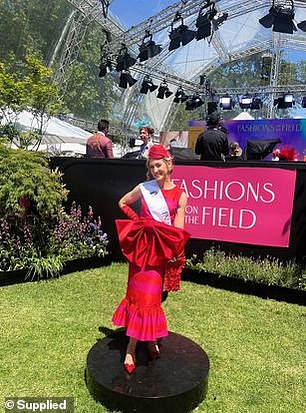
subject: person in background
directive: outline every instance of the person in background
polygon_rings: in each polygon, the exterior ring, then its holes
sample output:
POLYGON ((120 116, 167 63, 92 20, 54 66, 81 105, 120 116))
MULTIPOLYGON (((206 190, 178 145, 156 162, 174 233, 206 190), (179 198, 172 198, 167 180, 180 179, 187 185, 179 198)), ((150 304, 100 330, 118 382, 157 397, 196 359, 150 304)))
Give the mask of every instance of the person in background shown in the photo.
POLYGON ((299 154, 292 145, 284 145, 279 148, 278 158, 279 156, 279 161, 295 161, 295 162, 299 160, 299 154))
POLYGON ((228 142, 227 135, 223 130, 220 130, 220 116, 216 111, 207 116, 207 128, 204 132, 200 134, 196 142, 195 148, 195 152, 197 155, 201 155, 200 160, 216 160, 218 161, 225 160, 229 153, 229 146, 228 142))
POLYGON ((149 127, 141 127, 139 133, 139 137, 143 142, 141 146, 140 147, 140 151, 137 158, 140 159, 147 159, 149 150, 152 147, 153 143, 153 139, 154 129, 153 129, 149 127))
POLYGON ((276 148, 278 149, 273 150, 272 155, 272 161, 279 161, 280 149, 276 148))
POLYGON ((173 183, 170 176, 173 169, 172 157, 163 145, 157 144, 151 147, 148 153, 147 168, 149 180, 138 185, 119 200, 119 207, 130 220, 116 220, 116 224, 121 248, 123 253, 129 262, 129 274, 126 295, 117 308, 112 319, 114 325, 125 327, 129 339, 124 362, 124 368, 130 374, 136 369, 136 347, 138 340, 148 342, 148 348, 149 358, 153 360, 161 355, 157 340, 168 335, 166 317, 161 306, 163 289, 167 291, 178 291, 180 275, 185 262, 184 247, 190 235, 184 229, 184 220, 187 197, 184 191, 173 183), (130 206, 141 199, 140 217, 130 206))
POLYGON ((114 158, 112 145, 112 141, 107 136, 109 129, 109 121, 102 119, 98 123, 98 131, 94 134, 88 138, 86 145, 86 155, 91 158, 96 158, 100 159, 109 158, 114 158))
POLYGON ((238 142, 231 142, 230 144, 230 148, 229 153, 228 160, 242 160, 242 149, 239 144, 238 142))

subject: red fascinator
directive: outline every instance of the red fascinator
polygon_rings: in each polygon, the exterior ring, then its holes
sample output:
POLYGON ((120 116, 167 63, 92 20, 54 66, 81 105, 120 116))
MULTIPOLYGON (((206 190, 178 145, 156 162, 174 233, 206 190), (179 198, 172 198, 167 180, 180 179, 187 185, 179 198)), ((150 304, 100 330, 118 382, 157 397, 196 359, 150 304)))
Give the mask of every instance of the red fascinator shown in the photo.
POLYGON ((163 145, 159 144, 155 144, 149 149, 148 156, 149 159, 158 159, 169 158, 173 158, 163 145))

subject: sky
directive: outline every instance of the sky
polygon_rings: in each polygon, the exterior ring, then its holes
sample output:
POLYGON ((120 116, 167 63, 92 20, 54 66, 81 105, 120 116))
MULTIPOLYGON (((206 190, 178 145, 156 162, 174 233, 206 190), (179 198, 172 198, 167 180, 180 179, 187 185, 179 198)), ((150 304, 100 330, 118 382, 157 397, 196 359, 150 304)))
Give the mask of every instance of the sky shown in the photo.
POLYGON ((156 0, 158 1, 150 0, 133 0, 132 2, 128 0, 113 0, 109 8, 110 12, 119 18, 123 25, 129 28, 138 24, 150 17, 153 16, 170 5, 177 2, 177 0, 156 0))

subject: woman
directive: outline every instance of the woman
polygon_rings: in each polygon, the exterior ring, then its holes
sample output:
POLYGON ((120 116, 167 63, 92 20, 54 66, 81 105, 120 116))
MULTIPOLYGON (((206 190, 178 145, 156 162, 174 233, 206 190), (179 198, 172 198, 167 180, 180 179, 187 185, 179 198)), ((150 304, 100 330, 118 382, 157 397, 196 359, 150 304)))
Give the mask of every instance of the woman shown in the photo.
POLYGON ((243 152, 241 147, 240 146, 238 142, 231 142, 230 146, 230 150, 228 160, 242 160, 242 152, 243 152))
POLYGON ((132 373, 136 367, 136 359, 135 355, 137 341, 147 341, 150 359, 159 358, 160 352, 157 339, 168 335, 166 319, 161 304, 163 285, 167 291, 173 291, 179 288, 178 279, 184 263, 183 248, 189 237, 188 233, 183 230, 185 209, 187 201, 186 194, 171 182, 170 176, 173 166, 171 155, 162 145, 153 145, 149 150, 147 163, 148 175, 152 180, 138 185, 119 200, 119 207, 132 221, 122 220, 116 221, 121 247, 124 254, 130 262, 128 284, 126 296, 119 305, 113 317, 113 324, 126 327, 126 335, 130 337, 124 362, 125 371, 132 373), (130 206, 141 198, 141 207, 140 218, 130 206))

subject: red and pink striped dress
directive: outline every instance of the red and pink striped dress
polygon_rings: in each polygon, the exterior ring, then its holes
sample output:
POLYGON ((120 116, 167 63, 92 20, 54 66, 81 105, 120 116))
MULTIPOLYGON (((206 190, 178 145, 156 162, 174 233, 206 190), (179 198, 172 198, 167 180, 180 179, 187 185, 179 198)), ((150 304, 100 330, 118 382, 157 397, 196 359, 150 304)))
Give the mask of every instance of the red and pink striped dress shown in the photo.
MULTIPOLYGON (((164 274, 164 267, 148 267, 141 269, 134 264, 130 262, 129 271, 128 283, 126 295, 117 308, 113 316, 112 321, 114 325, 126 327, 126 336, 142 341, 154 341, 159 338, 164 337, 168 335, 167 323, 165 315, 161 305, 164 274)), ((180 197, 183 191, 177 187, 170 189, 162 190, 165 199, 169 209, 172 226, 176 215, 180 197)), ((142 197, 140 217, 152 219, 149 209, 144 199, 142 197)))

